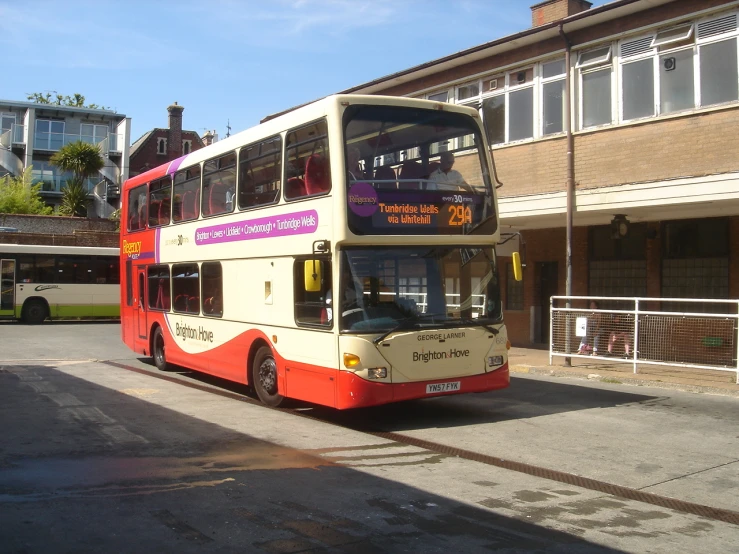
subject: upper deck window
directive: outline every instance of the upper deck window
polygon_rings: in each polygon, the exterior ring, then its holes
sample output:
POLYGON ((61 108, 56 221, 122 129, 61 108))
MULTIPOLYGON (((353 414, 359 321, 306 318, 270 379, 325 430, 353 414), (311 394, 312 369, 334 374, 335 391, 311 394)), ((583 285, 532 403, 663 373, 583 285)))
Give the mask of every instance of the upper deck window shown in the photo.
POLYGON ((320 120, 306 126, 288 131, 286 138, 286 173, 285 198, 291 200, 310 195, 326 194, 331 188, 328 141, 328 128, 325 120, 320 120))
POLYGON ((494 211, 492 184, 484 150, 479 126, 469 115, 444 111, 403 107, 358 105, 349 107, 344 114, 344 132, 348 197, 347 216, 350 229, 357 235, 446 234, 493 233, 498 225, 494 211))
POLYGON ((203 170, 202 214, 206 216, 215 215, 232 212, 236 186, 236 155, 234 151, 218 158, 206 161, 203 170))

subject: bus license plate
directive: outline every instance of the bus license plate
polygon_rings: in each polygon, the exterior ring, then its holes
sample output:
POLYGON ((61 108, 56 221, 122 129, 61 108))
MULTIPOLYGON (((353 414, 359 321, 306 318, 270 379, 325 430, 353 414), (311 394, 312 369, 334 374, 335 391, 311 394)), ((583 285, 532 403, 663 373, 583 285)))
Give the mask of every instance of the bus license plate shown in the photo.
POLYGON ((458 382, 447 382, 443 383, 427 384, 426 391, 427 394, 432 394, 448 392, 459 391, 461 388, 461 382, 457 381, 458 382))

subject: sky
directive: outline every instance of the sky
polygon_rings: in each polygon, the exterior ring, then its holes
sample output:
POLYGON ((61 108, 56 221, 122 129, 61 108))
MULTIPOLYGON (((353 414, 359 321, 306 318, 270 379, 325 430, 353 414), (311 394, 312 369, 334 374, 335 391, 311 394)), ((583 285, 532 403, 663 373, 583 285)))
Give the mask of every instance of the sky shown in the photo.
MULTIPOLYGON (((230 125, 232 134, 258 124, 263 117, 325 96, 531 27, 531 6, 541 0, 176 0, 0 0, 0 42, 4 69, 0 87, 0 100, 26 101, 28 95, 35 92, 68 95, 81 92, 87 102, 102 105, 131 118, 131 143, 154 127, 168 127, 167 106, 175 102, 184 107, 182 128, 202 134, 213 129, 223 139, 230 125)), ((607 0, 593 0, 594 8, 607 0)))

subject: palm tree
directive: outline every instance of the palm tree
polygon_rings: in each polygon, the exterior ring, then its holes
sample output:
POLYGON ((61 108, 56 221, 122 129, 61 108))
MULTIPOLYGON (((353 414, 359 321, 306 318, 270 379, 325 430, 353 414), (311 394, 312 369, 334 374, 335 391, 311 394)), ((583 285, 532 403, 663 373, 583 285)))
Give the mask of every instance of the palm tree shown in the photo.
POLYGON ((77 141, 64 146, 50 158, 50 163, 73 174, 73 178, 67 181, 67 184, 62 191, 63 195, 59 211, 62 215, 77 216, 85 216, 87 211, 87 191, 84 185, 84 180, 96 174, 104 167, 104 160, 97 146, 81 141, 77 141))

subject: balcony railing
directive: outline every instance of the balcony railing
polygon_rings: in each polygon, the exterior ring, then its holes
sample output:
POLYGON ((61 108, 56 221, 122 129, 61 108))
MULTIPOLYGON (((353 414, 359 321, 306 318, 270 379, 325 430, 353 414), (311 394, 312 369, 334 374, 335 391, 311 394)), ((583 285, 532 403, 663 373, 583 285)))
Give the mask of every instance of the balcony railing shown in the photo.
POLYGON ((39 150, 58 151, 65 145, 75 142, 80 141, 99 146, 103 155, 107 155, 110 152, 121 152, 119 147, 123 142, 117 134, 110 133, 105 137, 89 135, 61 133, 41 132, 37 132, 34 136, 34 149, 39 150))
MULTIPOLYGON (((41 182, 42 184, 41 192, 50 192, 61 193, 71 176, 67 175, 50 175, 48 171, 40 171, 32 170, 32 179, 35 184, 41 182)), ((83 181, 88 194, 92 194, 92 191, 99 181, 99 179, 88 178, 83 181)))
POLYGON ((6 148, 11 148, 15 144, 25 144, 24 136, 25 132, 25 125, 12 124, 11 128, 5 131, 0 134, 0 145, 6 148))

